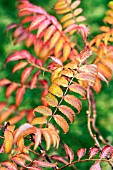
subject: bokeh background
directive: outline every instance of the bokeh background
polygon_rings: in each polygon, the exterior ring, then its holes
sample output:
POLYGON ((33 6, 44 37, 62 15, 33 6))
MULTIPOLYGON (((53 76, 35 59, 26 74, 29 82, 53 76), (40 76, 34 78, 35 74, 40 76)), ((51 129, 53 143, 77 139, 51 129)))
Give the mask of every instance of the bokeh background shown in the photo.
MULTIPOLYGON (((21 44, 14 46, 13 43, 11 34, 5 35, 5 29, 7 25, 13 22, 18 22, 16 8, 16 0, 0 0, 0 78, 2 78, 6 77, 12 80, 15 79, 18 83, 20 74, 19 73, 15 73, 12 78, 12 76, 11 71, 13 67, 13 63, 9 63, 5 68, 4 66, 4 62, 8 54, 9 53, 13 50, 19 50, 25 48, 26 50, 26 48, 22 42, 21 44)), ((109 87, 104 83, 101 91, 100 94, 95 94, 97 106, 97 125, 100 130, 101 134, 113 144, 113 80, 109 83, 109 87)), ((93 146, 93 141, 90 137, 87 128, 87 123, 86 115, 87 103, 83 101, 83 107, 82 112, 78 115, 77 116, 76 120, 71 126, 70 124, 70 129, 67 135, 61 134, 62 141, 64 141, 76 152, 77 149, 82 147, 89 148, 93 146)), ((90 32, 89 39, 91 39, 99 32, 99 28, 103 23, 103 19, 105 15, 106 10, 108 9, 107 5, 109 1, 110 0, 91 0, 87 1, 85 0, 81 0, 81 5, 80 5, 83 9, 83 14, 87 19, 87 24, 90 28, 90 32)), ((36 107, 39 103, 40 105, 39 97, 41 93, 41 91, 35 90, 31 90, 33 91, 27 91, 29 92, 25 95, 22 105, 21 103, 21 108, 24 108, 24 106, 31 107, 36 107), (33 96, 38 96, 36 97, 33 96)), ((31 2, 42 7, 47 10, 47 12, 51 14, 56 16, 55 12, 52 10, 53 6, 53 4, 57 1, 53 0, 31 0, 31 2)), ((88 162, 89 163, 80 163, 75 166, 80 170, 88 170, 92 163, 88 162)), ((0 101, 5 101, 5 89, 1 87, 0 88, 0 101)), ((110 168, 108 164, 104 163, 101 164, 103 170, 109 170, 110 168)), ((0 161, 3 160, 8 159, 6 155, 1 154, 0 157, 0 161)), ((14 99, 15 94, 12 94, 14 95, 10 98, 10 102, 12 103, 14 99)), ((51 152, 56 154, 59 152, 56 150, 51 149, 51 152)), ((62 149, 59 151, 61 155, 65 155, 64 154, 62 149)), ((25 120, 22 120, 21 124, 25 122, 25 120)), ((69 167, 65 169, 74 169, 70 167, 69 167)), ((58 15, 58 19, 59 21, 59 17, 58 15)), ((49 79, 48 76, 47 79, 49 79)))

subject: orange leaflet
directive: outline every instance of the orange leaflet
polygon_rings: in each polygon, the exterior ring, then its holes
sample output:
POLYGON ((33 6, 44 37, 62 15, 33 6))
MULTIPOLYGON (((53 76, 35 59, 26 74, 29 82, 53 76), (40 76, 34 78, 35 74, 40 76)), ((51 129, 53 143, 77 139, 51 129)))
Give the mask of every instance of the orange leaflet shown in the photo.
POLYGON ((25 93, 25 86, 23 85, 22 87, 18 88, 18 89, 16 93, 16 105, 18 108, 22 100, 25 93))
POLYGON ((57 114, 53 116, 54 118, 54 119, 59 126, 63 129, 64 133, 67 133, 69 129, 69 127, 67 121, 60 115, 57 114))

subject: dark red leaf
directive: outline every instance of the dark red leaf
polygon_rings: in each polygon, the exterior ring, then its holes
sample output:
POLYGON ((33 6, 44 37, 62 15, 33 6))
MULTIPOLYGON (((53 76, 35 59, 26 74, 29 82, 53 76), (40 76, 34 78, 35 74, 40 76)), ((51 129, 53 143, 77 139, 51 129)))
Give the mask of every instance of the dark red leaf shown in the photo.
POLYGON ((86 148, 81 148, 78 150, 77 151, 78 160, 79 160, 84 156, 86 152, 86 148))
POLYGON ((113 148, 113 147, 107 145, 103 147, 102 150, 100 157, 101 158, 107 158, 107 157, 111 152, 113 148))
POLYGON ((89 159, 90 159, 96 155, 98 154, 99 150, 100 149, 96 147, 92 147, 91 149, 90 147, 89 155, 89 159))

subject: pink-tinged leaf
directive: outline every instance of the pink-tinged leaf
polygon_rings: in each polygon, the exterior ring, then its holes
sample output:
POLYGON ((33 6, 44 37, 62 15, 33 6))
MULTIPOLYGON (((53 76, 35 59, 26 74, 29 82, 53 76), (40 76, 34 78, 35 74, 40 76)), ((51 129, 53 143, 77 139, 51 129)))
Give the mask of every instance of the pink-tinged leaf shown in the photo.
POLYGON ((6 162, 2 162, 0 163, 9 169, 7 170, 18 170, 16 164, 8 161, 4 161, 6 162))
POLYGON ((23 86, 19 88, 18 89, 16 93, 16 106, 18 107, 20 104, 22 100, 25 93, 25 86, 23 86))
POLYGON ((78 160, 80 160, 86 153, 86 148, 81 148, 78 150, 77 151, 78 160))
POLYGON ((71 123, 75 120, 75 114, 73 110, 69 107, 64 105, 60 105, 59 107, 58 105, 58 109, 69 119, 71 123))
POLYGON ((35 140, 34 150, 36 150, 38 146, 41 142, 41 133, 40 129, 37 128, 36 131, 34 138, 35 140))
POLYGON ((15 156, 12 158, 11 158, 15 163, 23 167, 27 167, 25 165, 25 160, 19 157, 15 156))
POLYGON ((52 154, 51 159, 55 160, 64 164, 68 164, 68 162, 62 157, 57 155, 53 155, 52 154))
POLYGON ((52 110, 50 108, 43 106, 39 106, 33 110, 39 113, 44 115, 45 116, 51 116, 52 114, 52 110))
POLYGON ((36 128, 29 124, 30 123, 26 123, 22 125, 16 130, 16 132, 14 138, 15 143, 16 142, 18 141, 23 137, 29 135, 27 134, 35 133, 36 132, 36 128))
POLYGON ((100 163, 101 162, 95 162, 90 168, 90 170, 101 170, 100 163))
POLYGON ((99 72, 98 73, 98 77, 105 82, 107 83, 105 84, 108 84, 108 80, 99 72))
POLYGON ((81 101, 73 95, 66 95, 65 97, 64 95, 64 100, 68 103, 74 107, 78 110, 78 113, 81 111, 82 105, 81 101))
POLYGON ((24 50, 19 50, 21 51, 18 51, 14 53, 6 59, 5 63, 12 61, 14 61, 24 59, 28 59, 28 61, 30 57, 30 53, 28 51, 24 50))
POLYGON ((32 65, 31 67, 26 68, 22 73, 21 78, 21 82, 22 84, 25 83, 25 82, 30 75, 33 69, 32 65))
POLYGON ((11 81, 5 78, 4 78, 0 80, 0 86, 4 86, 10 84, 11 82, 11 81))
POLYGON ((91 147, 93 148, 90 148, 89 155, 89 159, 90 159, 99 153, 99 148, 95 147, 91 147))
POLYGON ((24 61, 17 63, 14 67, 12 71, 12 73, 14 73, 19 70, 23 68, 28 65, 28 62, 22 62, 24 61))
POLYGON ((53 116, 54 118, 54 119, 59 126, 63 129, 64 133, 67 133, 69 129, 69 127, 67 121, 60 115, 57 114, 53 116))
POLYGON ((14 38, 18 37, 19 36, 24 32, 24 28, 21 26, 20 26, 16 28, 13 34, 14 38))
POLYGON ((15 45, 21 42, 27 38, 29 34, 28 32, 23 32, 20 36, 15 39, 14 44, 15 45))
POLYGON ((79 94, 83 96, 84 100, 86 97, 86 92, 87 94, 86 89, 85 87, 80 85, 81 84, 73 83, 75 84, 71 84, 69 87, 70 90, 79 94))
POLYGON ((53 60, 53 61, 61 66, 63 66, 63 64, 61 60, 52 56, 49 57, 53 60))
POLYGON ((39 26, 39 27, 36 37, 38 38, 41 34, 41 33, 45 31, 46 29, 50 24, 51 23, 50 20, 46 20, 42 22, 39 26))
POLYGON ((18 24, 14 23, 12 24, 11 24, 7 26, 5 31, 6 33, 10 30, 18 26, 18 24))
POLYGON ((33 162, 39 166, 46 167, 56 167, 56 164, 55 163, 51 163, 43 161, 34 160, 33 162))
POLYGON ((40 70, 34 74, 31 81, 30 87, 32 90, 35 86, 36 88, 36 86, 38 79, 39 76, 41 72, 40 70))
POLYGON ((108 155, 112 152, 113 148, 113 147, 107 145, 103 147, 102 150, 100 157, 102 159, 103 158, 107 158, 108 155))
POLYGON ((36 27, 37 29, 41 22, 43 22, 46 18, 46 16, 42 15, 38 15, 35 20, 34 19, 30 26, 29 30, 31 31, 35 29, 36 27))
POLYGON ((68 156, 70 163, 72 162, 74 158, 74 154, 71 148, 70 148, 65 144, 64 143, 64 148, 67 156, 68 156))
POLYGON ((6 102, 0 102, 0 112, 5 108, 6 104, 6 102))
POLYGON ((12 83, 7 87, 6 94, 5 93, 6 98, 10 97, 11 94, 17 89, 18 85, 18 84, 14 82, 15 83, 12 83))
POLYGON ((28 155, 30 154, 21 153, 23 154, 16 154, 16 157, 22 158, 22 159, 32 162, 32 160, 30 156, 28 155))
POLYGON ((95 75, 97 75, 97 65, 93 64, 89 64, 91 65, 84 65, 79 68, 79 72, 87 73, 91 73, 95 75))
POLYGON ((90 85, 94 85, 94 84, 96 80, 95 76, 93 74, 89 73, 80 73, 76 75, 76 78, 79 80, 85 81, 89 82, 90 85))

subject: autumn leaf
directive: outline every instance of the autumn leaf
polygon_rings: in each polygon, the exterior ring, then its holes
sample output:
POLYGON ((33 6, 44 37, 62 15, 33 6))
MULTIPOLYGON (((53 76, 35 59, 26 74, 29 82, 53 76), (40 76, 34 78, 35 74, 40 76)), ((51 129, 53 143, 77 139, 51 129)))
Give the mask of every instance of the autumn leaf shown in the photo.
POLYGON ((75 114, 73 110, 69 107, 64 105, 60 105, 59 107, 58 105, 58 109, 69 119, 71 123, 75 120, 75 114))
POLYGON ((19 88, 18 89, 16 93, 16 105, 18 108, 22 100, 25 93, 25 86, 23 86, 19 88))
POLYGON ((37 112, 44 115, 45 116, 51 116, 52 114, 52 110, 49 108, 45 106, 39 106, 35 108, 34 111, 35 112, 37 112))
POLYGON ((67 133, 69 129, 69 127, 67 121, 60 115, 57 114, 53 116, 54 118, 54 119, 59 126, 63 129, 64 133, 67 133))
POLYGON ((66 95, 65 97, 64 95, 64 100, 68 103, 74 107, 78 110, 78 114, 79 113, 82 107, 82 104, 80 100, 79 99, 72 95, 66 95))
POLYGON ((61 88, 56 84, 52 84, 49 88, 49 92, 58 97, 62 97, 63 96, 63 92, 61 88))
POLYGON ((80 160, 86 153, 86 148, 81 148, 78 150, 77 151, 78 160, 80 160))
POLYGON ((58 104, 58 100, 55 98, 57 97, 55 97, 50 93, 47 94, 47 96, 46 94, 44 98, 48 104, 53 107, 56 107, 58 104))
POLYGON ((74 154, 71 148, 70 148, 65 144, 64 143, 64 148, 67 156, 68 156, 70 163, 72 162, 74 158, 74 154))
POLYGON ((5 153, 7 153, 8 154, 11 150, 13 146, 13 136, 12 132, 7 129, 6 129, 4 133, 4 141, 5 153))

